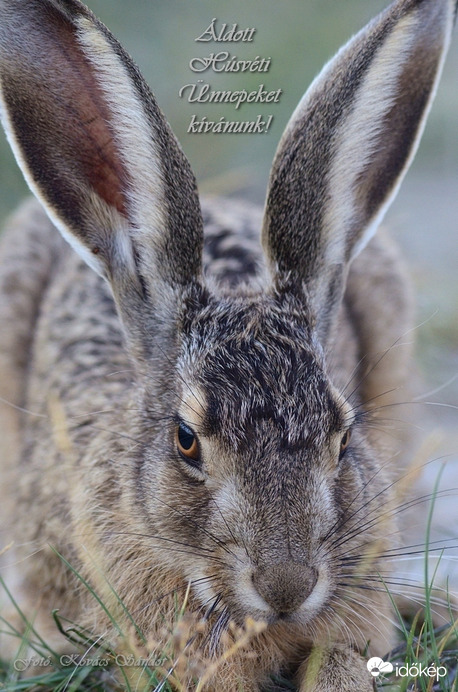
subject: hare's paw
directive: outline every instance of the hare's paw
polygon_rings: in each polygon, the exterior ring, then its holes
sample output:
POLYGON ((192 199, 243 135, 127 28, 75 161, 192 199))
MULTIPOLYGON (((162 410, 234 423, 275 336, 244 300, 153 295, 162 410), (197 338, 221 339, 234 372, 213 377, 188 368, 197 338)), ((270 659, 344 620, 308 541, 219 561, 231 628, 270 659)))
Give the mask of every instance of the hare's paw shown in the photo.
POLYGON ((374 681, 367 668, 367 663, 358 653, 347 647, 337 645, 330 649, 315 649, 299 670, 298 679, 298 692, 347 692, 374 692, 374 681))

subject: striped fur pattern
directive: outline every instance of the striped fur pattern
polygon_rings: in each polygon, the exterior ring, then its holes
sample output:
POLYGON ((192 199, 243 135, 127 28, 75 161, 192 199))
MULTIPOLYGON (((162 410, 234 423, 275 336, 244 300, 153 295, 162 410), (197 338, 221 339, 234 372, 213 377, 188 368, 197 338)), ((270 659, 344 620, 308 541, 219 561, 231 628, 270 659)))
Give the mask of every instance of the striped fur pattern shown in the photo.
POLYGON ((303 692, 369 692, 373 686, 361 653, 368 647, 379 656, 393 645, 391 604, 383 589, 365 592, 357 587, 387 569, 382 556, 396 534, 394 478, 399 471, 399 439, 390 445, 374 423, 371 401, 386 406, 399 400, 408 375, 409 347, 391 348, 410 328, 411 300, 405 270, 391 241, 375 230, 395 194, 415 152, 440 75, 456 11, 456 0, 396 0, 343 48, 316 79, 292 115, 274 159, 264 212, 245 203, 216 199, 200 203, 191 168, 137 68, 108 30, 77 0, 0 0, 0 77, 2 121, 22 171, 39 202, 27 202, 9 222, 0 244, 0 383, 3 542, 15 541, 14 555, 6 553, 6 575, 26 614, 34 612, 40 594, 37 627, 48 634, 52 608, 97 632, 114 636, 106 616, 49 547, 54 546, 92 585, 118 620, 128 625, 110 584, 148 637, 160 639, 164 621, 172 627, 176 598, 190 583, 189 609, 205 619, 204 656, 217 655, 230 619, 241 625, 248 616, 268 625, 250 644, 254 658, 236 654, 216 670, 206 690, 256 692, 272 673, 286 672, 303 692), (179 440, 183 429, 198 449, 191 458, 179 440), (311 662, 318 647, 321 652, 317 675, 311 662))

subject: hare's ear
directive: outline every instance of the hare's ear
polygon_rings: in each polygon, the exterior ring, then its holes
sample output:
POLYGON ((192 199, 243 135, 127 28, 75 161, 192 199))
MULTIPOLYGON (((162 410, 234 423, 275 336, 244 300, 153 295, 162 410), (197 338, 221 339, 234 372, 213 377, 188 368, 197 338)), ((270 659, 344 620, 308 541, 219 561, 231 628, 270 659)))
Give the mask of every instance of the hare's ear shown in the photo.
POLYGON ((397 0, 344 46, 316 79, 297 107, 280 142, 273 164, 267 197, 263 230, 263 242, 275 281, 281 284, 283 279, 303 285, 314 313, 320 338, 325 342, 343 294, 348 264, 369 240, 394 197, 415 152, 438 81, 449 42, 457 0, 397 0))
POLYGON ((131 59, 103 25, 77 0, 0 0, 0 79, 3 121, 9 140, 28 183, 62 233, 92 267, 109 281, 124 319, 134 316, 142 322, 137 310, 160 306, 166 296, 199 279, 201 271, 202 222, 194 177, 186 160, 146 84, 131 59))

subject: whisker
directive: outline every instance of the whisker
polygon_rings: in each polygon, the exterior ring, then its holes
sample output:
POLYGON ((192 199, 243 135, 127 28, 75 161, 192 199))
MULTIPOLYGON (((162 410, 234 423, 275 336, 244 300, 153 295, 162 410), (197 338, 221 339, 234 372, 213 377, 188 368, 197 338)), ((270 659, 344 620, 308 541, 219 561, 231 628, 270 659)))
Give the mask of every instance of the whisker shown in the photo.
POLYGON ((228 628, 230 620, 230 616, 228 608, 224 607, 210 631, 204 640, 203 645, 208 645, 209 649, 209 655, 213 657, 216 655, 221 639, 222 635, 228 628))
POLYGON ((413 403, 420 402, 425 398, 432 396, 440 392, 455 382, 458 378, 458 373, 451 377, 448 381, 432 390, 423 395, 414 398, 413 403))
MULTIPOLYGON (((448 408, 454 410, 458 410, 458 406, 442 402, 420 401, 410 400, 403 402, 395 402, 388 404, 384 404, 378 407, 373 408, 366 412, 367 414, 371 414, 387 408, 402 406, 413 405, 427 406, 425 405, 434 406, 448 408)), ((361 412, 361 415, 364 416, 365 412, 361 412)))
MULTIPOLYGON (((332 619, 329 615, 330 621, 327 625, 329 636, 329 640, 333 640, 337 617, 339 630, 344 632, 346 636, 348 644, 351 646, 357 646, 358 644, 355 634, 350 627, 339 610, 342 607, 343 603, 339 603, 337 608, 330 606, 333 612, 332 619), (331 626, 333 631, 331 634, 331 626)), ((360 627, 352 622, 355 628, 363 641, 365 638, 360 627)), ((325 616, 328 616, 327 612, 325 616)))
MULTIPOLYGON (((353 394, 358 390, 370 374, 372 374, 374 371, 392 349, 396 347, 401 347, 410 344, 408 343, 402 343, 401 339, 403 339, 409 334, 419 329, 430 320, 433 316, 426 320, 422 323, 413 327, 408 330, 392 343, 385 351, 381 352, 380 356, 370 368, 363 376, 356 385, 350 394, 345 398, 350 399, 353 394)), ((364 358, 368 357, 366 353, 364 358)))
MULTIPOLYGON (((409 591, 405 591, 390 588, 388 593, 392 596, 399 596, 410 601, 420 608, 425 608, 425 602, 417 598, 409 591)), ((360 584, 350 585, 342 582, 338 585, 351 589, 356 588, 375 593, 387 593, 387 589, 360 584)), ((449 606, 447 601, 430 596, 429 600, 431 604, 441 607, 445 607, 449 606)), ((377 612, 378 617, 383 616, 399 629, 403 627, 394 621, 385 614, 381 612, 377 612)), ((350 596, 346 595, 345 598, 352 600, 356 603, 372 612, 371 607, 367 606, 362 602, 360 603, 355 599, 350 596)), ((439 618, 442 615, 436 610, 431 608, 431 612, 439 618)))
MULTIPOLYGON (((396 391, 399 391, 399 388, 391 388, 380 393, 364 401, 357 406, 353 407, 352 411, 362 412, 363 413, 368 404, 376 400, 396 391)), ((371 408, 367 410, 372 410, 371 408)))
MULTIPOLYGON (((372 501, 372 498, 357 509, 342 523, 339 517, 322 540, 323 544, 334 533, 336 528, 340 529, 346 524, 372 501)), ((367 488, 372 482, 386 467, 392 463, 392 458, 391 458, 386 462, 365 482, 360 490, 356 494, 348 506, 347 511, 352 507, 358 498, 367 488)))
MULTIPOLYGON (((341 523, 337 522, 333 525, 338 527, 339 529, 346 525, 354 517, 389 490, 406 479, 409 475, 417 473, 419 469, 423 469, 430 464, 445 459, 448 455, 435 458, 418 467, 411 468, 404 474, 383 488, 363 504, 341 523)), ((354 503, 354 501, 375 477, 384 469, 386 465, 393 461, 389 460, 365 483, 362 489, 356 495, 349 507, 354 503)), ((451 491, 456 492, 458 488, 446 489, 434 494, 436 496, 442 496, 451 491)), ((406 504, 413 502, 419 499, 428 499, 432 497, 432 493, 418 498, 414 498, 406 502, 406 504)), ((361 519, 367 519, 373 512, 378 511, 379 507, 375 507, 367 513, 361 519)), ((331 545, 333 546, 342 538, 348 535, 348 532, 340 537, 331 545)), ((329 531, 326 537, 329 538, 329 531)), ((354 530, 354 527, 348 531, 354 530)), ((400 505, 398 508, 404 506, 400 505)))
POLYGON ((33 417, 46 418, 50 417, 46 414, 43 414, 21 407, 2 397, 0 397, 0 402, 15 410, 19 412, 24 413, 33 417))
MULTIPOLYGON (((458 488, 448 488, 433 494, 428 494, 414 498, 405 502, 390 510, 383 512, 374 518, 364 523, 359 523, 354 526, 345 534, 341 537, 337 539, 331 544, 333 548, 340 547, 360 534, 373 528, 388 518, 396 516, 416 506, 423 504, 428 501, 433 497, 440 498, 453 496, 458 492, 458 488)), ((364 520, 380 508, 375 508, 363 517, 364 520)), ((369 546, 372 541, 369 541, 369 546)))
POLYGON ((185 547, 190 547, 194 549, 192 550, 178 549, 169 545, 165 546, 158 545, 153 549, 158 550, 163 550, 179 554, 190 555, 190 556, 204 558, 218 564, 224 564, 222 559, 214 555, 210 549, 204 549, 196 546, 189 545, 184 543, 182 544, 178 541, 158 536, 146 536, 139 534, 143 537, 168 543, 182 545, 185 547))
POLYGON ((207 553, 211 555, 213 553, 213 549, 195 545, 167 537, 164 537, 156 534, 152 534, 136 532, 126 532, 113 532, 112 536, 113 535, 118 536, 128 536, 140 538, 144 538, 163 541, 169 543, 185 547, 190 547, 196 550, 200 551, 201 554, 207 553))
MULTIPOLYGON (((343 599, 341 605, 345 607, 354 615, 354 611, 347 601, 349 601, 368 611, 371 616, 373 616, 373 605, 356 598, 356 594, 348 589, 349 585, 343 585, 346 587, 343 594, 343 599)), ((392 617, 381 611, 377 612, 378 617, 381 617, 395 627, 395 628, 400 629, 400 624, 395 621, 392 617)), ((374 621, 367 618, 358 612, 357 616, 361 618, 369 625, 370 629, 374 629, 374 621)), ((375 628, 377 632, 383 636, 382 630, 376 626, 375 628)), ((385 589, 383 593, 387 593, 385 589)))
POLYGON ((235 558, 236 560, 240 561, 237 555, 231 551, 223 541, 217 537, 211 532, 206 529, 193 519, 176 508, 170 505, 163 500, 159 500, 162 504, 173 511, 180 516, 184 518, 205 534, 211 540, 228 554, 235 558))
MULTIPOLYGON (((215 498, 212 498, 212 501, 215 506, 225 525, 231 538, 236 546, 240 545, 234 534, 218 504, 215 498)), ((242 544, 246 554, 248 558, 249 556, 247 547, 242 537, 242 544)))
MULTIPOLYGON (((416 474, 419 470, 423 470, 429 465, 447 458, 449 455, 444 455, 430 460, 421 465, 410 468, 402 475, 369 499, 364 504, 360 506, 342 522, 339 518, 333 525, 323 539, 323 543, 334 533, 336 528, 340 529, 350 522, 356 516, 384 493, 391 489, 398 483, 400 483, 406 479, 412 474, 416 474)), ((391 457, 365 482, 360 490, 356 494, 348 506, 347 511, 352 507, 357 499, 372 482, 386 467, 391 465, 396 455, 391 457)), ((364 518, 370 515, 366 514, 364 518)))
MULTIPOLYGON (((395 554, 393 555, 398 557, 399 551, 403 551, 408 550, 415 548, 420 548, 426 545, 423 543, 419 543, 413 544, 406 546, 401 546, 385 550, 383 556, 387 556, 389 552, 395 554)), ((441 548, 435 548, 435 550, 441 550, 446 548, 443 544, 447 542, 458 541, 458 537, 453 537, 448 539, 444 538, 428 542, 428 549, 436 544, 440 544, 441 548)), ((458 548, 458 542, 456 545, 448 546, 448 548, 458 548)))
MULTIPOLYGON (((414 551, 398 554, 393 554, 377 553, 377 559, 394 559, 398 560, 402 557, 409 556, 422 556, 423 559, 425 555, 425 549, 422 550, 414 551)), ((434 552, 440 553, 444 553, 445 547, 439 547, 435 548, 432 548, 428 550, 429 553, 434 552)), ((444 554, 443 557, 448 560, 454 560, 458 559, 458 556, 444 554)), ((435 558, 435 555, 430 557, 431 560, 435 558)), ((361 560, 359 557, 357 561, 361 560)), ((458 547, 457 545, 452 547, 458 547)), ((348 561, 351 563, 351 560, 348 561)))
MULTIPOLYGON (((339 608, 342 608, 348 611, 352 615, 351 625, 357 629, 363 641, 367 642, 367 636, 362 631, 359 625, 355 621, 355 615, 369 626, 369 631, 374 629, 383 636, 382 630, 376 625, 374 625, 374 621, 369 619, 360 612, 355 613, 354 609, 350 605, 347 601, 351 601, 367 610, 370 610, 365 604, 361 603, 355 598, 353 598, 346 593, 345 593, 342 600, 339 603, 339 608)), ((384 613, 379 614, 389 619, 384 613)))
MULTIPOLYGON (((150 601, 145 605, 140 608, 136 609, 131 612, 132 616, 142 614, 153 606, 158 604, 162 601, 173 596, 179 592, 183 591, 187 591, 189 587, 189 582, 185 582, 181 584, 176 586, 169 591, 162 594, 156 598, 150 601)), ((191 581, 191 586, 194 584, 204 583, 207 581, 211 582, 217 580, 218 575, 210 575, 205 577, 191 581)))

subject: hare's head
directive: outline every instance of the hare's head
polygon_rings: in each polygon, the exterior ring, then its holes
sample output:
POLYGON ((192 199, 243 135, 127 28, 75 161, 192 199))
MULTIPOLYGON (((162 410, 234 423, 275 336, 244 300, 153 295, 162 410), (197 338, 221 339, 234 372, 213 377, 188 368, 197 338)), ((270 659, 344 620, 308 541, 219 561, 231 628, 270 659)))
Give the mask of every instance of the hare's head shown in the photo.
MULTIPOLYGON (((149 515, 157 517, 163 538, 186 543, 191 553, 178 556, 186 576, 194 582, 205 604, 220 596, 234 618, 249 615, 271 621, 289 616, 308 619, 322 607, 330 592, 332 556, 326 546, 326 538, 336 539, 336 529, 356 494, 361 492, 366 474, 374 474, 375 466, 357 424, 355 411, 329 381, 322 349, 317 339, 302 291, 272 289, 268 295, 236 298, 203 295, 191 305, 187 305, 179 325, 180 343, 173 365, 176 380, 169 411, 174 413, 156 431, 153 444, 146 453, 141 486, 148 487, 148 477, 154 467, 154 489, 145 502, 149 515), (166 521, 160 519, 168 507, 166 521), (363 462, 364 473, 356 467, 363 462)), ((151 400, 144 407, 151 411, 157 394, 153 391, 151 400)))
MULTIPOLYGON (((326 362, 330 342, 339 338, 336 325, 350 262, 370 238, 396 192, 417 145, 442 66, 454 16, 455 0, 398 0, 347 44, 313 83, 288 124, 273 162, 262 231, 268 278, 262 292, 254 288, 235 291, 206 284, 202 271, 203 224, 195 183, 190 167, 136 67, 113 37, 78 0, 0 0, 0 69, 3 121, 12 146, 28 182, 58 228, 81 255, 110 284, 136 370, 138 413, 134 426, 141 431, 144 451, 132 470, 139 478, 138 502, 162 543, 158 558, 191 579, 204 604, 216 598, 240 621, 246 616, 307 622, 331 602, 351 565, 342 560, 342 544, 348 552, 358 537, 354 518, 383 483, 381 461, 371 452, 357 408, 330 381, 326 362)), ((371 513, 383 496, 368 509, 364 542, 373 545, 384 531, 371 522, 371 513)))

